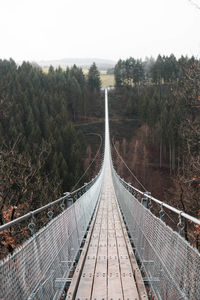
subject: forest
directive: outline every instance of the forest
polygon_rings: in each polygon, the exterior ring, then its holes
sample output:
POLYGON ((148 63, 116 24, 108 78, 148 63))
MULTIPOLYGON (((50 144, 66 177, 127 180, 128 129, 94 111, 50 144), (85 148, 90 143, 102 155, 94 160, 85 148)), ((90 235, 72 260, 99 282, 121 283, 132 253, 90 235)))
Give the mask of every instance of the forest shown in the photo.
MULTIPOLYGON (((75 65, 71 68, 63 69, 50 67, 48 73, 44 73, 38 65, 27 62, 17 65, 14 60, 0 60, 0 178, 1 183, 0 198, 0 225, 54 200, 65 192, 71 190, 85 170, 87 143, 86 135, 89 128, 94 132, 103 134, 103 94, 101 90, 100 74, 95 64, 90 67, 88 75, 84 75, 83 70, 75 65)), ((178 60, 173 54, 168 57, 159 55, 156 60, 152 58, 148 58, 144 61, 132 58, 125 60, 119 60, 114 69, 115 83, 115 89, 110 92, 110 116, 116 119, 137 119, 140 128, 145 128, 145 142, 148 147, 156 150, 152 158, 157 155, 158 167, 161 171, 167 167, 168 176, 172 178, 178 191, 178 203, 170 203, 182 210, 197 217, 200 209, 199 199, 200 191, 200 61, 192 57, 182 57, 178 60)), ((6 235, 1 237, 1 245, 7 247, 10 253, 16 247, 15 241, 6 235)), ((119 123, 115 122, 115 133, 119 134, 119 123)), ((197 238, 200 232, 197 227, 197 238)), ((119 152, 124 153, 122 147, 119 152)), ((79 184, 84 183, 85 178, 79 184)))
MULTIPOLYGON (((85 136, 80 130, 76 130, 74 124, 88 118, 93 115, 94 107, 98 106, 100 95, 100 82, 99 71, 94 63, 90 68, 87 78, 83 74, 82 69, 74 65, 72 68, 64 70, 51 67, 46 75, 39 66, 24 61, 19 67, 13 59, 8 60, 0 60, 0 180, 1 184, 0 193, 0 225, 56 199, 65 192, 70 191, 84 172, 84 163, 86 148, 85 136)), ((5 239, 1 237, 1 243, 5 244, 5 239)))
MULTIPOLYGON (((199 201, 200 197, 200 61, 193 57, 189 58, 183 56, 177 60, 174 55, 166 56, 159 55, 156 60, 151 58, 144 61, 131 58, 124 60, 119 60, 115 67, 114 73, 115 75, 116 89, 113 93, 113 103, 115 103, 114 98, 123 104, 121 107, 121 112, 127 118, 134 118, 140 121, 140 127, 144 126, 147 137, 145 142, 149 149, 152 148, 154 152, 152 160, 157 160, 160 170, 168 169, 168 177, 172 178, 177 194, 177 199, 171 204, 196 217, 199 217, 200 205, 199 201)), ((197 236, 200 233, 198 228, 197 236)))

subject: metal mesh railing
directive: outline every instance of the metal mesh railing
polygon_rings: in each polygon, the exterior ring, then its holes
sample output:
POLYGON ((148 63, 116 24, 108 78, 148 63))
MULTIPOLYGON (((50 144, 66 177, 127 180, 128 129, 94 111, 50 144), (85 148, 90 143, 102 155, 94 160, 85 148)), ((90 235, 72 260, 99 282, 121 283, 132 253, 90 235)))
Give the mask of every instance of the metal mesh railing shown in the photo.
POLYGON ((61 295, 74 262, 79 251, 80 246, 95 208, 100 193, 103 171, 101 170, 97 180, 75 203, 56 217, 26 242, 24 243, 22 247, 16 250, 13 255, 8 256, 5 260, 0 262, 0 299, 14 299, 18 300, 25 299, 35 299, 39 300, 52 299, 58 299, 61 295))
POLYGON ((158 299, 166 300, 171 299, 177 300, 178 299, 200 299, 200 253, 188 243, 181 235, 174 231, 161 220, 152 214, 150 210, 146 208, 129 192, 128 188, 123 185, 121 180, 113 168, 113 179, 116 193, 122 213, 129 231, 130 236, 136 250, 136 254, 141 264, 141 267, 144 272, 146 277, 153 292, 157 295, 158 299))

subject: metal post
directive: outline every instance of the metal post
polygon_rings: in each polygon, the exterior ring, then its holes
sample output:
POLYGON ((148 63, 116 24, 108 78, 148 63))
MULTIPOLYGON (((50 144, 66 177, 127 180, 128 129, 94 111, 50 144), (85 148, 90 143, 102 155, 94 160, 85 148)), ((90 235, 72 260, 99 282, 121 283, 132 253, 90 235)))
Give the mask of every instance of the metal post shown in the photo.
POLYGON ((146 195, 146 196, 142 198, 142 202, 141 202, 143 206, 147 208, 148 206, 148 197, 147 196, 151 193, 148 192, 143 193, 146 195))
POLYGON ((165 212, 163 208, 163 204, 161 204, 161 208, 159 212, 160 218, 163 222, 163 218, 165 214, 165 212))
POLYGON ((31 222, 28 224, 28 228, 32 236, 35 234, 35 229, 36 225, 34 221, 34 215, 31 211, 31 222))

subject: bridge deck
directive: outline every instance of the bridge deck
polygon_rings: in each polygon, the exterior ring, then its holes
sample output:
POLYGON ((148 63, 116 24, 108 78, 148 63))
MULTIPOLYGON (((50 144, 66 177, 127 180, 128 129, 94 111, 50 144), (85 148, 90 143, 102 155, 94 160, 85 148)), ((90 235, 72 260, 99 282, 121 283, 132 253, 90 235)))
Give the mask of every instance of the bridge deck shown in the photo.
POLYGON ((100 200, 87 237, 82 254, 74 274, 66 299, 70 300, 72 299, 87 300, 92 299, 126 300, 147 299, 147 295, 139 269, 137 265, 119 209, 112 181, 111 171, 109 159, 109 155, 106 156, 104 179, 100 200))

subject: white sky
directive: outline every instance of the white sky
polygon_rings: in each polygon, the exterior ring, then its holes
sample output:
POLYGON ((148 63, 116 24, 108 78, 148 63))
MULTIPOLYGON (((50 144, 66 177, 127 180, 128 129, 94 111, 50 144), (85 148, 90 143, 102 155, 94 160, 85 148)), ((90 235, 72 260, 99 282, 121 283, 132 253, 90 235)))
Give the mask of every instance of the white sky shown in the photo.
MULTIPOLYGON (((131 56, 138 58, 153 55, 155 58, 159 53, 167 55, 173 52, 176 56, 185 55, 200 57, 200 9, 195 8, 189 0, 88 0, 0 0, 0 58, 7 58, 11 57, 16 60, 40 60, 57 59, 69 57, 88 58, 105 58, 117 60, 120 58, 127 58, 131 56)), ((198 4, 200 5, 200 0, 193 0, 198 4)))

